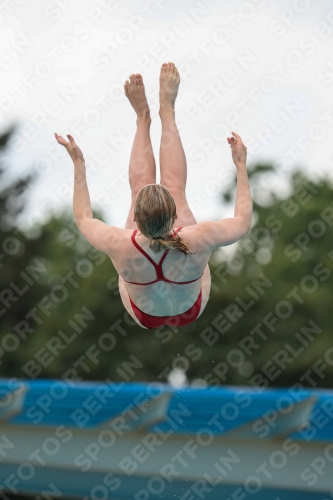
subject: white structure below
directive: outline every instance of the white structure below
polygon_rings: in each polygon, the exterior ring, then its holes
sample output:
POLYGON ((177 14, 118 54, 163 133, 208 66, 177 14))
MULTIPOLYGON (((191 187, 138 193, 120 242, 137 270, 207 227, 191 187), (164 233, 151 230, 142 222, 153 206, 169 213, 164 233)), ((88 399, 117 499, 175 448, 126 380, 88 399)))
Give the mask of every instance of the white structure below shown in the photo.
POLYGON ((177 389, 161 384, 115 384, 91 382, 66 383, 62 380, 11 381, 3 378, 0 385, 0 498, 6 498, 5 493, 38 493, 42 498, 61 497, 124 500, 172 499, 189 500, 205 499, 214 500, 240 500, 250 498, 262 500, 325 500, 333 497, 333 392, 318 390, 291 392, 286 389, 267 389, 258 391, 244 387, 177 389))

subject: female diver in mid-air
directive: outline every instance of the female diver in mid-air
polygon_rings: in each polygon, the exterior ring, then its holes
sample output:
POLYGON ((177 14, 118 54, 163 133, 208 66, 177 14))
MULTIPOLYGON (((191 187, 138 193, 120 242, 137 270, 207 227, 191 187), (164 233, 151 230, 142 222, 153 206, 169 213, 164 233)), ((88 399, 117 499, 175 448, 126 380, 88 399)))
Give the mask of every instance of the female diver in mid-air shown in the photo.
POLYGON ((67 135, 69 142, 55 133, 57 141, 66 148, 74 163, 74 187, 73 210, 78 229, 94 247, 108 255, 119 275, 119 290, 124 306, 132 318, 143 328, 156 328, 163 325, 184 326, 193 322, 201 315, 208 301, 211 284, 211 277, 208 263, 211 253, 219 247, 232 244, 250 231, 252 220, 252 201, 246 167, 247 150, 238 134, 232 131, 233 137, 227 138, 237 172, 237 186, 234 218, 197 223, 188 205, 185 192, 187 173, 187 163, 175 119, 175 102, 180 81, 178 70, 173 63, 162 64, 160 75, 160 116, 162 124, 162 133, 160 151, 160 184, 156 183, 156 167, 150 137, 150 113, 141 74, 132 74, 124 85, 125 93, 137 115, 137 127, 130 158, 129 179, 132 195, 131 206, 125 228, 110 226, 93 217, 86 179, 83 154, 71 135, 67 135), (177 220, 177 228, 173 227, 177 220))

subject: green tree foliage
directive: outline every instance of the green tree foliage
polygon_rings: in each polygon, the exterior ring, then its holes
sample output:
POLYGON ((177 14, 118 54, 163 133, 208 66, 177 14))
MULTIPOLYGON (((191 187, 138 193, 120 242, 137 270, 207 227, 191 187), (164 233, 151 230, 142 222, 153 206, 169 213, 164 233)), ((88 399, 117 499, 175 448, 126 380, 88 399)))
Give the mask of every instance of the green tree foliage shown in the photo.
MULTIPOLYGON (((171 368, 185 368, 190 383, 266 386, 289 386, 295 383, 305 386, 332 387, 333 363, 331 321, 331 304, 333 245, 331 237, 333 188, 328 181, 312 182, 297 171, 290 181, 290 196, 282 201, 272 192, 264 204, 258 195, 254 197, 254 223, 251 232, 236 245, 234 254, 228 257, 222 248, 214 252, 210 261, 212 284, 210 299, 204 312, 195 323, 182 328, 164 327, 154 330, 141 329, 128 315, 121 301, 118 289, 118 275, 109 258, 91 247, 77 230, 72 214, 54 217, 36 231, 26 234, 15 227, 16 217, 24 207, 24 195, 33 179, 28 177, 0 191, 0 237, 1 241, 0 306, 0 373, 2 377, 55 378, 126 381, 166 381, 171 368)), ((250 171, 252 191, 259 194, 261 179, 274 183, 274 171, 271 165, 258 165, 250 171)), ((226 202, 234 199, 233 186, 223 195, 226 202)), ((0 137, 0 147, 4 150, 10 136, 0 137)))
MULTIPOLYGON (((274 193, 274 170, 271 166, 257 165, 249 174, 251 185, 258 196, 254 195, 254 222, 251 232, 240 241, 232 258, 211 267, 215 290, 206 310, 211 319, 210 326, 201 332, 200 338, 205 337, 205 342, 213 350, 215 358, 207 351, 207 362, 215 364, 222 360, 220 367, 215 373, 216 380, 222 379, 223 383, 260 385, 287 386, 295 384, 311 387, 331 387, 333 370, 332 328, 330 319, 333 260, 333 245, 331 236, 333 223, 332 185, 326 180, 312 182, 299 171, 295 172, 290 180, 290 195, 281 201, 274 193), (273 188, 264 205, 260 202, 260 180, 265 176, 273 188)), ((188 371, 194 375, 194 370, 205 378, 208 364, 202 369, 199 363, 188 371)))

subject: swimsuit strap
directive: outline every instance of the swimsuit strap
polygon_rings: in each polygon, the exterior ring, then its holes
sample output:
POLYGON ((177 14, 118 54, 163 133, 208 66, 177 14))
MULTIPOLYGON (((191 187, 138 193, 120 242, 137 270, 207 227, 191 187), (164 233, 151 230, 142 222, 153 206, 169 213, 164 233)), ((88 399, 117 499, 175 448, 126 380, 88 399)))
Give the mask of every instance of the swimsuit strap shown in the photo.
MULTIPOLYGON (((166 249, 159 262, 158 265, 159 270, 156 268, 157 273, 159 274, 160 271, 160 275, 158 277, 164 278, 163 274, 162 273, 162 265, 164 260, 166 256, 169 251, 169 249, 166 249)), ((182 228, 176 228, 178 229, 173 232, 176 234, 183 228, 181 227, 182 228)))
MULTIPOLYGON (((157 271, 158 266, 161 266, 166 256, 169 251, 169 249, 166 249, 160 260, 158 264, 156 264, 150 256, 140 247, 135 238, 136 235, 138 230, 136 229, 135 229, 132 234, 132 235, 131 239, 133 243, 140 252, 147 257, 147 258, 154 266, 157 271)), ((174 231, 175 235, 176 234, 183 228, 181 227, 174 231)))
POLYGON ((132 234, 132 235, 131 239, 133 243, 140 252, 147 257, 148 260, 153 264, 156 269, 157 265, 152 259, 139 245, 136 241, 135 238, 136 234, 138 230, 134 230, 132 234))
MULTIPOLYGON (((165 281, 171 281, 166 279, 163 274, 162 269, 162 265, 165 258, 169 251, 169 249, 166 249, 163 254, 159 262, 155 263, 153 260, 143 249, 137 242, 135 238, 136 235, 138 230, 134 229, 132 234, 131 239, 135 247, 152 263, 155 268, 156 274, 157 274, 157 278, 153 282, 147 283, 142 283, 127 282, 130 283, 144 285, 155 283, 157 281, 161 280, 161 279, 165 281)), ((173 232, 176 234, 183 228, 182 227, 178 228, 173 232)))

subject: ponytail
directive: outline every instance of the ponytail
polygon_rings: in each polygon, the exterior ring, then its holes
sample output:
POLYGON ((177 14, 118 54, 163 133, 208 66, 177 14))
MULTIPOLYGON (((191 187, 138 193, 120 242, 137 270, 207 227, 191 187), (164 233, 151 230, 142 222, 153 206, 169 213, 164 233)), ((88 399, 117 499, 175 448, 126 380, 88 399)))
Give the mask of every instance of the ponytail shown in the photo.
POLYGON ((188 253, 193 254, 198 252, 191 252, 189 248, 177 234, 174 232, 171 234, 164 236, 155 237, 151 238, 151 242, 149 246, 153 251, 158 252, 164 248, 171 250, 177 250, 185 254, 185 259, 188 253))

